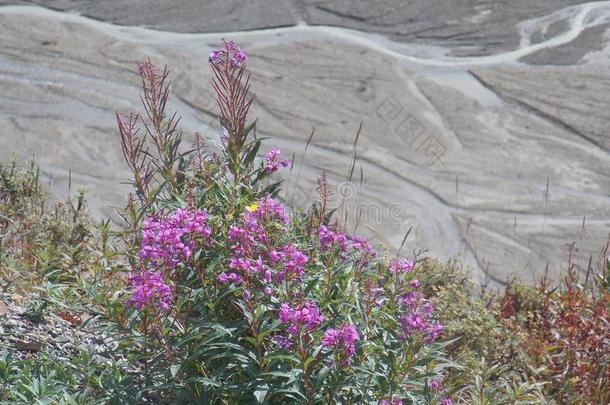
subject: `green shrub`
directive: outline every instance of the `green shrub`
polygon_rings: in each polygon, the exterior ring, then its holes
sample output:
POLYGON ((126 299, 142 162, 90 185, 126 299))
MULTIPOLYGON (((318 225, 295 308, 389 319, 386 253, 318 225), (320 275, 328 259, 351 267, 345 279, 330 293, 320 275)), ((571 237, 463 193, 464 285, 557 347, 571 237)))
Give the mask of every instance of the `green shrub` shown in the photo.
POLYGON ((39 342, 53 328, 37 328, 56 318, 74 323, 73 329, 88 330, 88 322, 81 323, 81 316, 95 322, 97 316, 106 314, 110 297, 125 283, 117 278, 116 273, 123 274, 117 253, 112 245, 108 222, 95 224, 88 215, 84 194, 80 193, 76 199, 54 204, 41 183, 38 169, 33 162, 24 167, 13 162, 0 167, 0 403, 18 403, 79 404, 104 403, 111 399, 124 397, 128 377, 122 373, 129 368, 124 359, 110 352, 77 350, 75 354, 67 351, 59 358, 39 342), (7 315, 18 321, 25 337, 33 339, 33 347, 42 346, 32 352, 25 352, 8 343, 12 330, 4 321, 7 315), (13 313, 12 305, 21 308, 19 313, 13 313))
POLYGON ((445 368, 451 365, 442 355, 443 344, 434 342, 441 329, 417 281, 420 266, 407 260, 380 257, 364 238, 344 236, 326 209, 328 194, 325 177, 320 178, 321 202, 306 213, 289 211, 275 197, 280 183, 269 183, 270 175, 289 162, 280 159, 277 148, 268 152, 262 162, 255 159, 261 144, 255 133, 255 124, 246 124, 250 103, 249 82, 242 51, 232 43, 225 43, 223 49, 213 52, 210 61, 221 114, 222 137, 218 155, 203 149, 200 139, 188 152, 180 152, 181 135, 176 130, 177 117, 164 111, 169 90, 167 70, 160 72, 148 62, 140 65, 146 114, 118 117, 124 155, 133 173, 134 190, 125 217, 129 231, 125 233, 132 271, 129 277, 130 295, 116 321, 122 333, 126 357, 139 360, 145 381, 140 395, 160 401, 190 403, 386 403, 432 403, 441 400, 444 389, 437 385, 445 368))

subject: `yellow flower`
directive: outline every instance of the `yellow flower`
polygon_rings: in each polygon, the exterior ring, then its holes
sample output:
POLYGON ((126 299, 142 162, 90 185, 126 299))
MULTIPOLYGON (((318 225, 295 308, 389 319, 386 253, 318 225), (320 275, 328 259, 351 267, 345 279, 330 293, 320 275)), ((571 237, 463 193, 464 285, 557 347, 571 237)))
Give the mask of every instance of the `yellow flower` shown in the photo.
POLYGON ((252 213, 256 211, 259 206, 259 204, 258 203, 254 203, 246 207, 246 211, 247 210, 252 213))

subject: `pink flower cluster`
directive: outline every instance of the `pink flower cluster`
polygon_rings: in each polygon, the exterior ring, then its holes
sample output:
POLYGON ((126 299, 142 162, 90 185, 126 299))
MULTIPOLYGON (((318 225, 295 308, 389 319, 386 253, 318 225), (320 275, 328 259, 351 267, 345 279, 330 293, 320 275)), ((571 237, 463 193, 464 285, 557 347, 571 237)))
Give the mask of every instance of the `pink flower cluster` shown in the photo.
POLYGON ((304 272, 304 265, 308 262, 309 258, 291 243, 281 247, 277 253, 279 260, 282 264, 281 268, 276 275, 276 282, 282 282, 284 279, 293 275, 294 279, 301 280, 304 272))
POLYGON ((211 229, 205 225, 206 213, 202 210, 193 211, 178 209, 170 218, 156 217, 149 217, 143 223, 141 247, 139 257, 154 267, 166 266, 173 269, 179 262, 189 259, 194 245, 195 238, 199 236, 208 238, 211 234, 211 229))
POLYGON ((413 261, 409 260, 401 260, 397 258, 390 260, 389 267, 390 274, 391 273, 395 274, 402 273, 408 273, 412 271, 414 266, 414 265, 413 261))
POLYGON ((442 330, 442 325, 437 321, 433 320, 432 315, 433 309, 432 304, 423 298, 423 295, 416 291, 412 291, 399 299, 398 303, 406 310, 406 314, 399 316, 399 322, 401 326, 401 331, 405 338, 413 335, 417 333, 421 334, 425 337, 427 342, 430 343, 437 339, 442 330))
POLYGON ((254 211, 246 211, 246 215, 250 214, 255 218, 263 223, 269 221, 277 220, 284 225, 288 223, 288 217, 285 212, 283 205, 278 201, 266 195, 259 203, 257 207, 254 211))
POLYGON ((223 49, 212 49, 209 56, 209 62, 215 64, 222 64, 226 61, 228 61, 230 68, 241 68, 245 63, 247 59, 248 55, 232 41, 228 42, 225 42, 225 45, 223 49))
POLYGON ((170 288, 163 280, 161 271, 155 272, 143 271, 138 274, 129 274, 129 281, 133 291, 132 295, 126 304, 140 310, 144 307, 151 307, 156 305, 162 311, 169 309, 172 297, 170 288))
POLYGON ((174 269, 179 263, 190 258, 194 244, 195 239, 199 237, 208 238, 211 234, 211 230, 205 223, 207 214, 202 210, 191 211, 178 208, 171 216, 148 217, 143 223, 141 247, 138 255, 142 261, 149 266, 159 270, 155 271, 144 270, 136 274, 130 274, 128 279, 132 290, 132 295, 127 302, 131 307, 139 308, 156 306, 161 310, 166 310, 170 307, 172 298, 171 289, 165 282, 163 278, 163 269, 174 269))
POLYGON ((436 379, 432 379, 429 384, 430 389, 433 391, 437 391, 441 388, 442 382, 442 378, 438 378, 436 379))
POLYGON ((324 252, 331 248, 332 245, 336 244, 344 254, 347 252, 349 246, 348 241, 345 235, 339 232, 336 232, 329 229, 324 225, 320 225, 318 229, 318 237, 321 251, 324 252))
POLYGON ((320 225, 318 229, 318 238, 320 245, 320 250, 323 252, 327 251, 333 247, 331 246, 338 246, 344 258, 345 257, 350 248, 354 251, 361 253, 361 260, 367 261, 376 256, 377 253, 365 237, 355 236, 349 239, 343 234, 337 231, 333 231, 324 225, 320 225))
POLYGON ((279 168, 281 164, 282 167, 286 167, 289 165, 289 161, 286 159, 280 161, 279 158, 281 151, 276 148, 272 148, 265 156, 265 163, 264 170, 269 173, 276 172, 279 168))
POLYGON ((322 341, 322 346, 328 348, 332 347, 339 348, 341 352, 341 365, 345 366, 350 364, 352 356, 355 354, 355 344, 359 337, 356 327, 352 324, 346 324, 338 329, 329 328, 326 332, 322 341))
POLYGON ((245 256, 251 256, 257 247, 257 243, 265 243, 267 239, 264 229, 254 216, 250 215, 247 210, 242 223, 241 226, 231 225, 229 230, 228 239, 231 244, 231 249, 236 255, 245 256))
POLYGON ((320 313, 315 302, 308 301, 299 306, 292 307, 287 303, 281 303, 279 311, 279 319, 282 324, 288 324, 287 330, 289 337, 286 337, 278 335, 274 337, 275 342, 280 346, 286 349, 292 345, 293 339, 299 336, 301 331, 310 332, 316 329, 324 321, 324 317, 320 313))
POLYGON ((268 284, 274 281, 278 283, 282 282, 286 279, 299 280, 303 277, 304 268, 309 258, 292 243, 276 247, 272 246, 266 230, 270 227, 274 232, 279 228, 280 232, 285 232, 284 225, 288 223, 288 217, 281 203, 268 196, 245 210, 241 224, 231 226, 228 237, 231 247, 232 255, 229 261, 230 273, 222 272, 217 279, 224 284, 230 283, 239 284, 246 280, 244 288, 250 288, 255 280, 259 280, 266 285, 263 291, 266 296, 270 295, 271 290, 268 284))
POLYGON ((353 249, 360 252, 364 258, 371 258, 376 256, 376 252, 374 248, 370 244, 367 238, 363 237, 355 236, 351 239, 351 245, 353 249))
POLYGON ((254 204, 255 209, 246 209, 240 226, 234 224, 230 227, 228 239, 231 244, 231 248, 234 253, 241 256, 251 256, 259 244, 267 245, 268 239, 263 225, 272 223, 276 220, 278 224, 284 225, 288 222, 288 218, 281 203, 274 199, 267 196, 262 199, 258 204, 254 204))

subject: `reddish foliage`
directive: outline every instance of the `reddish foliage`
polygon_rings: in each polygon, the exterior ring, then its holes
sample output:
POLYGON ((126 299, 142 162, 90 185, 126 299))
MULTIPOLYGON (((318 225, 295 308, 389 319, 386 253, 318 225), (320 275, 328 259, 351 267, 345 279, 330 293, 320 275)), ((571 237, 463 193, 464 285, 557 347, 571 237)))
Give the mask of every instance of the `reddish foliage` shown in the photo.
POLYGON ((499 317, 504 320, 509 329, 517 333, 526 333, 525 350, 536 367, 545 366, 545 375, 537 377, 550 383, 546 388, 559 403, 565 404, 580 403, 584 404, 601 403, 605 404, 610 403, 610 291, 608 283, 608 264, 606 260, 607 248, 602 254, 603 274, 596 280, 595 287, 578 285, 578 278, 572 261, 574 247, 570 246, 567 274, 560 289, 552 289, 546 276, 539 282, 534 291, 537 298, 534 303, 528 302, 524 310, 520 309, 519 298, 510 284, 501 300, 499 317))
POLYGON ((59 312, 57 315, 64 320, 68 322, 74 326, 78 326, 81 322, 81 318, 79 316, 66 312, 59 312))
MULTIPOLYGON (((219 50, 213 50, 209 60, 214 76, 212 82, 212 86, 217 96, 218 105, 220 110, 220 122, 224 130, 223 139, 228 155, 230 169, 236 179, 238 179, 241 165, 242 152, 246 144, 246 140, 250 130, 246 125, 247 115, 254 99, 250 94, 250 76, 247 72, 245 63, 246 57, 245 53, 232 42, 223 41, 223 48, 219 50)), ((255 124, 252 124, 252 130, 255 130, 255 124)))

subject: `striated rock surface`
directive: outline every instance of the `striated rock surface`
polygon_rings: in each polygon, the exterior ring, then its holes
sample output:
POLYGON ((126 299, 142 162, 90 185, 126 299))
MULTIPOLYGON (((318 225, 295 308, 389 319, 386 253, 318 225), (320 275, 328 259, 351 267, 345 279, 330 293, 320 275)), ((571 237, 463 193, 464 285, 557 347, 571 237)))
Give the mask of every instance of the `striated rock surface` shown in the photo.
MULTIPOLYGON (((382 34, 400 42, 414 42, 453 47, 459 55, 485 55, 514 48, 519 45, 518 22, 546 15, 565 7, 586 3, 586 0, 487 0, 481 1, 421 0, 405 2, 398 0, 256 0, 245 2, 238 0, 179 0, 170 2, 163 0, 124 0, 102 1, 78 0, 0 0, 0 4, 18 4, 39 5, 58 10, 77 13, 97 19, 123 25, 135 25, 177 32, 227 32, 293 25, 302 21, 312 25, 329 25, 382 34)), ((546 31, 538 36, 544 37, 546 31)))
MULTIPOLYGON (((475 25, 471 40, 475 44, 467 53, 457 39, 441 41, 444 48, 392 42, 377 36, 331 27, 294 27, 230 34, 250 55, 260 134, 269 138, 263 152, 276 145, 296 162, 287 177, 284 198, 300 207, 315 199, 315 178, 323 171, 328 172, 339 210, 350 231, 365 232, 395 252, 408 232, 403 254, 421 247, 443 257, 459 255, 483 278, 504 282, 511 272, 531 279, 542 272, 548 262, 555 273, 567 255, 566 243, 576 242, 579 249, 576 265, 585 272, 591 256, 594 263, 610 228, 610 156, 608 71, 610 51, 598 32, 591 50, 581 49, 578 56, 560 51, 594 30, 600 30, 610 17, 610 1, 563 9, 567 2, 527 2, 538 18, 525 21, 524 9, 507 2, 490 2, 488 7, 512 9, 492 16, 503 23, 475 25), (363 126, 354 152, 353 142, 361 121, 363 126), (483 27, 498 33, 503 39, 493 39, 483 27), (313 126, 316 131, 305 154, 305 148, 313 126)), ((55 193, 61 197, 76 189, 86 185, 97 216, 112 216, 112 206, 122 206, 127 187, 119 184, 129 177, 119 149, 113 114, 140 108, 134 61, 149 58, 159 66, 168 64, 174 74, 172 108, 182 113, 186 138, 198 131, 213 141, 218 139, 207 58, 210 47, 218 43, 223 34, 185 34, 118 26, 80 16, 33 7, 0 7, 0 89, 0 159, 36 154, 55 193)), ((409 13, 401 17, 381 9, 397 21, 387 22, 354 2, 300 3, 276 8, 278 19, 258 10, 235 8, 232 22, 222 22, 209 13, 210 29, 200 29, 190 23, 198 14, 185 7, 158 7, 156 16, 130 11, 116 3, 113 15, 102 2, 51 1, 44 4, 124 24, 146 25, 174 31, 230 31, 291 24, 307 11, 308 21, 353 27, 392 35, 396 25, 420 29, 409 13), (241 15, 254 17, 243 23, 241 15)), ((458 7, 444 15, 418 13, 417 18, 432 24, 475 17, 471 9, 458 7)), ((402 41, 423 40, 407 33, 398 35, 402 41)), ((399 7, 387 2, 388 10, 399 7)))

